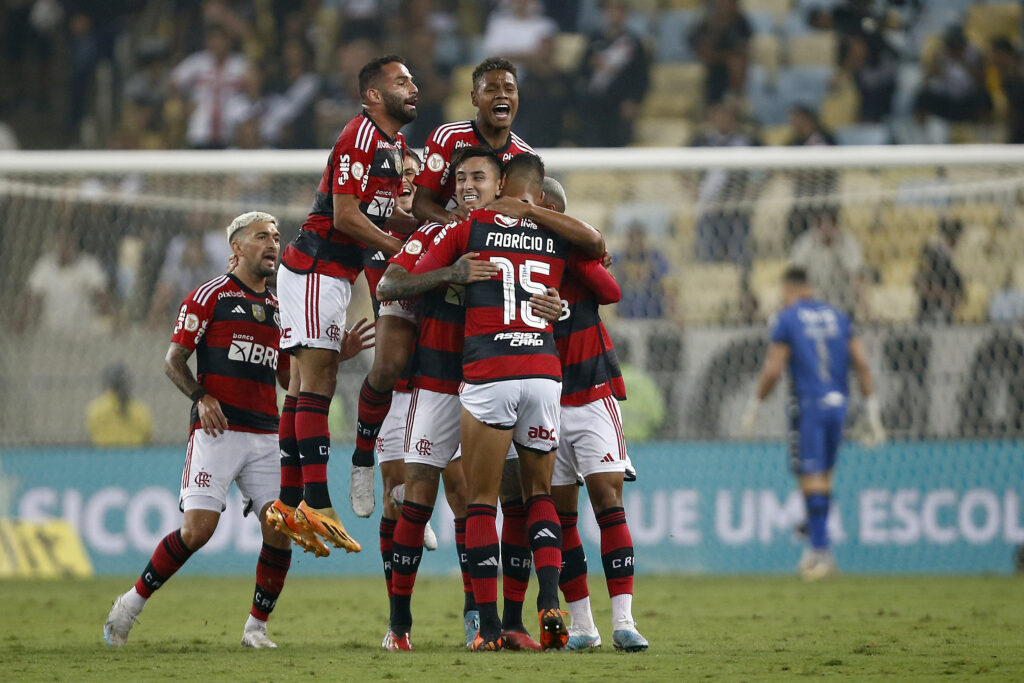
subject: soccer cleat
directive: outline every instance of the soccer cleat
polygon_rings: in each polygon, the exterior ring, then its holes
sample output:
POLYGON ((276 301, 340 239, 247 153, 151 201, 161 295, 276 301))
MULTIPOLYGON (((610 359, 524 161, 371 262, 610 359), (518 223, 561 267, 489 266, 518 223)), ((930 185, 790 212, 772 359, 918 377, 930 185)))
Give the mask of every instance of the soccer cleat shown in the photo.
POLYGON ((371 515, 375 507, 374 476, 374 468, 353 465, 351 471, 349 500, 353 511, 357 516, 365 518, 371 515))
POLYGON ((115 600, 106 620, 103 631, 106 644, 110 647, 119 648, 125 645, 132 626, 138 621, 137 617, 138 613, 133 611, 129 606, 123 594, 115 600))
POLYGON ((798 570, 800 577, 804 580, 810 582, 821 580, 838 574, 838 568, 832 555, 828 550, 818 550, 808 549, 801 558, 798 570))
POLYGON ((504 648, 503 638, 499 636, 496 640, 486 640, 478 633, 475 637, 473 642, 470 646, 470 650, 474 652, 498 651, 504 648))
POLYGON ((569 627, 569 635, 566 647, 569 650, 583 650, 591 648, 600 648, 602 644, 600 636, 596 631, 592 634, 575 627, 575 625, 569 627))
POLYGON ((316 557, 327 557, 330 553, 329 548, 318 538, 304 518, 300 519, 295 513, 295 509, 276 499, 266 511, 266 520, 268 524, 287 536, 296 544, 303 548, 304 552, 313 552, 316 557))
POLYGON ((331 507, 319 509, 309 508, 303 500, 296 509, 295 514, 300 523, 305 522, 315 533, 339 548, 345 548, 347 552, 361 552, 361 545, 348 534, 335 511, 331 507))
POLYGON ((616 650, 628 652, 642 652, 647 650, 649 646, 648 641, 636 630, 635 626, 631 628, 619 629, 613 631, 613 645, 616 650))
POLYGON ((635 482, 637 479, 637 474, 636 470, 627 454, 625 458, 625 463, 624 482, 635 482))
POLYGON ((438 540, 436 534, 428 521, 424 528, 424 548, 429 551, 435 551, 438 547, 438 540))
POLYGON ((384 639, 382 646, 385 651, 413 651, 409 632, 400 637, 393 632, 389 630, 384 639))
POLYGON ((539 612, 540 632, 540 645, 543 650, 559 650, 566 647, 568 639, 568 632, 563 619, 564 612, 556 607, 543 610, 539 612))
POLYGON ((480 628, 480 615, 478 610, 468 610, 464 616, 464 628, 466 640, 466 647, 471 648, 480 628))
POLYGON ((401 483, 392 488, 391 493, 391 499, 396 506, 400 508, 404 502, 405 483, 401 483))
POLYGON ((525 631, 503 630, 501 639, 503 649, 518 651, 532 650, 539 651, 543 647, 525 631))
POLYGON ((265 630, 253 628, 244 631, 241 643, 243 647, 259 649, 268 648, 278 648, 277 644, 270 640, 265 630))

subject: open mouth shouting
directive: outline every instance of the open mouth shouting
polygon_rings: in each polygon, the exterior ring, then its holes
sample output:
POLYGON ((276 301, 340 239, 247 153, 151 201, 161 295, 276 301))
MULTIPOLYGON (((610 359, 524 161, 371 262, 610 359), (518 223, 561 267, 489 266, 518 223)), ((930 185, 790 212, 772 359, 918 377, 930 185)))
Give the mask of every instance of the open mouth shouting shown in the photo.
POLYGON ((498 103, 491 110, 493 115, 497 120, 506 121, 511 118, 511 105, 504 103, 498 103))

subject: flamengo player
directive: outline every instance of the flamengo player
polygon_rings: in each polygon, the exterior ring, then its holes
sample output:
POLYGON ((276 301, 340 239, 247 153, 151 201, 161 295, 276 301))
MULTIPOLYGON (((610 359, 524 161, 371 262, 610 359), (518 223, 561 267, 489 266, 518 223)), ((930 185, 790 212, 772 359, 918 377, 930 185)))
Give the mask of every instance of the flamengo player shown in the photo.
MULTIPOLYGON (((447 209, 454 195, 455 182, 452 164, 454 151, 473 146, 483 146, 494 150, 502 162, 524 152, 533 152, 532 148, 510 130, 518 108, 517 72, 514 65, 506 59, 489 58, 473 69, 471 99, 478 112, 475 119, 441 125, 429 135, 424 151, 424 163, 415 178, 416 189, 412 210, 419 221, 443 224, 464 218, 469 212, 455 205, 452 212, 447 209)), ((372 468, 372 452, 374 441, 390 408, 393 387, 401 366, 390 372, 375 372, 376 365, 360 390, 355 448, 352 458, 353 467, 350 488, 350 496, 354 512, 360 516, 370 516, 374 503, 372 468)), ((368 280, 372 293, 376 291, 376 283, 368 280)))
MULTIPOLYGON (((563 566, 559 582, 572 618, 567 646, 571 651, 602 645, 590 607, 586 559, 577 527, 578 494, 577 473, 583 476, 595 516, 600 528, 602 561, 612 605, 613 644, 616 649, 634 652, 647 650, 648 642, 636 629, 632 614, 633 579, 635 560, 633 544, 625 516, 622 491, 626 463, 626 450, 618 401, 626 399, 625 388, 612 341, 599 316, 599 305, 617 302, 622 291, 603 267, 597 271, 607 277, 607 290, 618 295, 600 300, 571 273, 567 273, 560 288, 565 313, 554 326, 554 336, 562 365, 561 430, 552 481, 552 495, 561 521, 563 566)), ((565 191, 555 179, 544 179, 544 206, 563 213, 566 207, 565 191)))
MULTIPOLYGON (((288 534, 291 514, 304 519, 318 535, 350 552, 362 549, 345 531, 331 503, 327 483, 327 465, 329 454, 328 410, 334 391, 351 285, 360 272, 364 247, 377 248, 389 257, 401 249, 401 242, 381 229, 398 225, 390 220, 402 190, 402 173, 405 142, 398 130, 415 118, 418 91, 402 59, 393 55, 375 59, 362 68, 358 77, 364 110, 345 127, 334 146, 319 185, 313 207, 300 232, 284 252, 277 282, 282 305, 281 349, 294 354, 298 372, 289 387, 289 395, 296 398, 293 426, 285 412, 281 432, 282 447, 294 434, 296 453, 282 449, 281 492, 270 513, 278 529, 288 534)), ((302 538, 291 536, 302 545, 302 538)))
MULTIPOLYGON (((214 534, 232 481, 236 482, 250 508, 263 514, 277 495, 278 457, 275 377, 279 369, 278 339, 280 335, 277 298, 267 289, 268 278, 274 275, 280 240, 274 216, 252 211, 235 218, 226 230, 237 264, 232 273, 215 278, 197 287, 182 304, 164 365, 171 382, 193 401, 189 442, 181 485, 181 505, 185 524, 165 537, 158 545, 150 561, 133 588, 116 599, 104 627, 105 642, 112 647, 123 647, 135 621, 153 592, 160 588, 214 534), (197 380, 186 363, 193 351, 197 356, 197 380)), ((266 523, 262 523, 263 545, 257 565, 255 594, 241 645, 256 648, 277 647, 266 634, 266 623, 282 589, 291 559, 290 539, 266 523)))
MULTIPOLYGON (((539 157, 524 153, 507 162, 502 189, 505 196, 486 209, 472 212, 467 221, 445 228, 415 267, 415 272, 446 280, 443 267, 477 253, 497 269, 498 278, 474 283, 466 287, 466 335, 463 356, 464 386, 459 397, 463 407, 461 441, 470 502, 467 514, 467 548, 474 592, 480 612, 481 628, 472 648, 477 651, 502 648, 502 626, 497 610, 498 538, 494 523, 502 472, 508 447, 514 442, 519 453, 534 562, 539 582, 538 605, 542 646, 547 649, 563 648, 568 636, 558 606, 557 586, 560 563, 560 528, 549 490, 554 448, 557 444, 560 367, 549 323, 532 312, 528 298, 558 284, 568 256, 570 240, 592 256, 603 254, 604 242, 597 231, 569 218, 533 205, 541 196, 544 168, 539 157), (534 218, 556 231, 540 230, 534 218)), ((585 266, 576 262, 582 274, 585 266)))

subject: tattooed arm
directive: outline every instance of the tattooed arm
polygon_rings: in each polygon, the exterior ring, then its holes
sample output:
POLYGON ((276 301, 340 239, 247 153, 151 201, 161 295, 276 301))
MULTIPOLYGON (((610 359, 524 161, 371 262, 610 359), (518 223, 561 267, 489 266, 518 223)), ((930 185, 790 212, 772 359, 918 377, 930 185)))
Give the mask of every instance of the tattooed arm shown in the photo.
POLYGON ((189 348, 177 343, 172 342, 165 357, 165 373, 177 388, 196 403, 201 424, 203 431, 212 436, 222 433, 228 428, 228 422, 217 399, 212 396, 198 383, 187 362, 192 352, 189 348))
MULTIPOLYGON (((488 280, 499 272, 498 267, 488 261, 475 260, 479 252, 469 252, 460 257, 456 262, 449 266, 438 267, 425 272, 411 273, 396 264, 390 264, 380 282, 376 294, 379 301, 405 300, 413 298, 444 284, 465 284, 488 280)), ((423 258, 430 258, 429 251, 423 258)), ((417 270, 421 270, 418 263, 417 270)))

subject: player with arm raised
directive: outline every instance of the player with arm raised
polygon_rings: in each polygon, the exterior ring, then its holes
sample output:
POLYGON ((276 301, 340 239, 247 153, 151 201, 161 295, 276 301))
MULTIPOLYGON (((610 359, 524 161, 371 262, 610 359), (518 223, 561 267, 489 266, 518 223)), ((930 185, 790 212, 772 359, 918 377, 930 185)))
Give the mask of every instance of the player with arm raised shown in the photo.
POLYGON ((773 326, 769 350, 753 396, 742 416, 742 430, 747 436, 752 433, 761 402, 769 395, 787 367, 791 378, 790 417, 790 464, 799 481, 805 499, 810 543, 799 562, 798 571, 805 580, 818 580, 836 573, 836 565, 830 550, 827 522, 832 486, 832 470, 836 462, 847 405, 849 368, 852 363, 867 409, 869 424, 875 444, 879 444, 886 438, 864 350, 847 315, 830 305, 814 299, 805 268, 790 265, 783 275, 783 308, 773 326))
MULTIPOLYGON (((564 276, 561 289, 564 313, 554 325, 554 335, 562 365, 561 430, 552 479, 552 494, 561 523, 563 564, 559 582, 571 616, 567 648, 573 651, 602 645, 592 614, 587 583, 587 562, 577 527, 578 511, 577 473, 583 477, 600 532, 602 561, 612 605, 613 644, 616 649, 634 652, 646 650, 649 642, 637 631, 632 614, 633 580, 635 557, 631 535, 625 517, 622 492, 627 456, 618 402, 626 398, 625 387, 611 338, 600 319, 599 305, 613 303, 621 297, 621 289, 603 266, 595 271, 606 280, 606 290, 615 296, 600 299, 570 272, 564 276)), ((544 179, 544 205, 560 213, 566 210, 565 190, 555 179, 544 179)))
POLYGON ((362 268, 363 248, 377 248, 388 257, 399 251, 402 242, 381 229, 408 229, 409 218, 394 206, 402 191, 402 173, 405 144, 399 130, 416 116, 417 89, 402 59, 393 55, 377 58, 362 67, 358 80, 364 109, 342 131, 330 155, 310 213, 298 235, 285 250, 277 282, 282 305, 282 350, 293 354, 297 372, 288 394, 295 397, 294 428, 282 427, 282 435, 294 433, 297 453, 284 453, 282 475, 289 475, 274 506, 275 515, 285 520, 290 513, 305 519, 314 531, 335 546, 358 552, 360 546, 345 531, 331 503, 327 482, 327 464, 329 457, 328 409, 335 390, 340 348, 352 284, 362 268))

